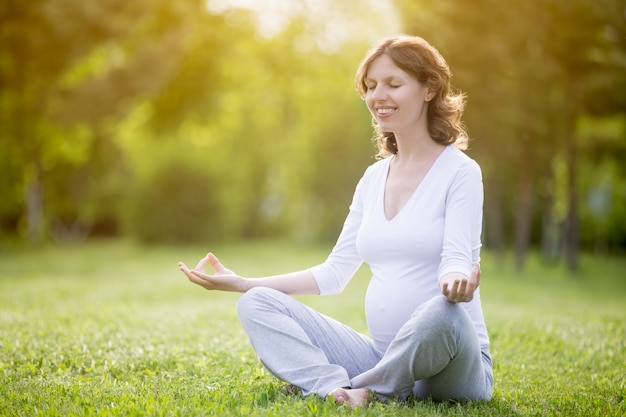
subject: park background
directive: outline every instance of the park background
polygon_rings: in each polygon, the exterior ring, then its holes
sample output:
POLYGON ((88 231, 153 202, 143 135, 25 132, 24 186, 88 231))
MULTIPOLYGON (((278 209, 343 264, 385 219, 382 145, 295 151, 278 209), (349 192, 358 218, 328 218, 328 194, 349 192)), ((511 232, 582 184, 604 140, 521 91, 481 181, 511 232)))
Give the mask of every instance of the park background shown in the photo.
MULTIPOLYGON (((284 397, 279 384, 261 369, 234 317, 234 295, 203 294, 180 277, 175 265, 180 260, 192 264, 210 248, 241 274, 278 273, 322 262, 337 237, 358 178, 375 159, 370 116, 354 88, 354 72, 367 49, 383 36, 405 33, 423 36, 440 50, 452 68, 454 86, 468 95, 465 120, 471 139, 468 154, 481 164, 485 184, 483 292, 498 380, 493 403, 462 408, 412 405, 427 415, 622 415, 626 410, 623 364, 626 359, 626 288, 624 256, 626 246, 626 7, 623 0, 436 1, 404 0, 181 1, 149 0, 9 0, 0 4, 0 398, 1 415, 224 415, 294 415, 339 415, 346 411, 321 402, 284 397)), ((364 331, 360 308, 368 274, 362 269, 343 299, 306 301, 364 331)), ((413 408, 377 405, 368 415, 411 415, 413 408)))
POLYGON ((212 243, 254 238, 283 237, 300 241, 333 241, 344 219, 354 186, 374 154, 370 116, 354 89, 354 72, 366 50, 380 37, 399 32, 422 35, 442 51, 452 69, 454 86, 467 94, 466 124, 472 139, 468 153, 483 167, 486 194, 484 244, 497 251, 513 248, 521 268, 529 248, 540 248, 548 261, 565 260, 575 270, 579 252, 623 252, 626 247, 626 31, 624 3, 620 0, 536 0, 507 5, 495 0, 426 2, 276 1, 254 6, 259 12, 233 6, 247 2, 138 0, 112 1, 37 0, 28 2, 6 1, 0 9, 2 28, 0 35, 0 231, 3 242, 76 242, 90 237, 127 236, 142 242, 212 243))

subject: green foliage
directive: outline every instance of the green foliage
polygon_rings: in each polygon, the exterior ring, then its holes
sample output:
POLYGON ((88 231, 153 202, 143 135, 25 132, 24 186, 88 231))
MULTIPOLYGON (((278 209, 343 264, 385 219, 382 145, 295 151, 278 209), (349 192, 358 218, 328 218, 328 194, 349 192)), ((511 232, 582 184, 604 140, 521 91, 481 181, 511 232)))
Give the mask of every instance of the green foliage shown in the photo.
POLYGON ((581 118, 577 127, 581 137, 585 138, 584 149, 590 163, 581 167, 581 187, 584 191, 582 197, 586 200, 581 215, 582 228, 581 238, 585 246, 589 247, 600 253, 610 251, 624 246, 626 233, 626 190, 624 162, 626 154, 626 116, 622 115, 602 118, 594 117, 581 118))
POLYGON ((147 183, 139 185, 131 201, 134 205, 129 210, 129 217, 128 226, 131 234, 146 243, 153 243, 166 241, 185 242, 215 241, 219 236, 219 229, 216 237, 214 219, 219 217, 217 206, 210 193, 214 187, 209 176, 179 159, 175 159, 161 164, 153 175, 146 179, 147 183))
MULTIPOLYGON (((0 213, 10 219, 18 217, 25 226, 26 233, 31 240, 41 240, 51 220, 66 213, 50 211, 56 204, 45 204, 47 199, 62 199, 62 195, 44 194, 44 184, 54 182, 53 191, 66 181, 50 173, 58 168, 83 166, 88 163, 96 141, 138 101, 157 94, 174 71, 184 40, 183 22, 195 15, 202 2, 185 2, 186 6, 170 7, 168 2, 141 1, 135 2, 77 2, 69 0, 55 1, 40 0, 31 2, 8 2, 0 8, 0 19, 4 28, 0 34, 0 77, 1 91, 0 144, 10 164, 2 166, 12 185, 0 183, 2 194, 15 198, 0 213), (13 189, 23 190, 20 196, 13 189)), ((99 171, 96 175, 107 175, 99 171)))
POLYGON ((234 238, 291 233, 311 240, 337 233, 355 182, 367 162, 369 129, 361 104, 352 88, 352 76, 359 54, 335 50, 328 54, 311 40, 315 35, 307 19, 293 20, 280 36, 270 39, 258 37, 250 14, 240 10, 218 15, 209 13, 204 2, 153 2, 116 5, 101 3, 49 2, 43 1, 2 9, 12 28, 34 24, 36 19, 44 20, 47 33, 32 33, 32 38, 22 39, 9 29, 2 40, 14 48, 3 50, 2 59, 23 67, 7 65, 2 73, 7 117, 0 140, 4 142, 2 194, 10 197, 0 207, 5 229, 16 231, 18 222, 34 241, 47 232, 55 239, 80 239, 92 231, 126 232, 143 241, 209 238, 234 238), (26 93, 42 84, 49 85, 45 94, 31 95, 26 93), (40 66, 29 67, 29 57, 36 55, 40 66), (168 179, 173 167, 183 174, 168 179), (24 73, 33 79, 20 85, 24 73), (59 22, 68 14, 74 17, 70 22, 59 22), (45 37, 45 49, 35 40, 45 37), (184 193, 188 200, 181 204, 179 196, 184 193), (31 106, 36 99, 43 107, 31 106), (71 33, 86 33, 74 38, 71 33))
MULTIPOLYGON (((533 256, 524 275, 517 274, 508 260, 486 253, 483 258, 482 299, 492 343, 496 387, 492 401, 448 404, 413 401, 404 404, 375 402, 369 409, 355 411, 312 397, 302 398, 284 391, 284 385, 262 369, 235 315, 236 294, 208 293, 188 282, 175 266, 179 259, 193 265, 208 248, 140 247, 122 242, 93 242, 84 246, 50 247, 38 250, 6 248, 0 254, 0 415, 83 416, 91 415, 158 416, 254 415, 261 416, 470 416, 622 416, 626 410, 626 380, 622 371, 626 359, 624 298, 623 259, 586 257, 575 280, 561 267, 547 267, 533 256)), ((247 275, 284 272, 312 265, 324 259, 328 248, 261 242, 244 245, 222 245, 211 247, 228 267, 247 275)), ((369 272, 361 270, 343 295, 324 297, 303 297, 304 302, 365 332, 362 303, 369 272)))
MULTIPOLYGON (((592 226, 581 220, 580 214, 588 208, 586 196, 601 184, 586 181, 586 171, 595 169, 593 134, 576 129, 583 119, 623 118, 625 107, 622 85, 626 82, 626 46, 624 42, 626 27, 623 17, 623 2, 617 0, 527 1, 505 6, 496 0, 481 0, 470 4, 461 1, 421 2, 397 0, 407 31, 424 36, 440 49, 452 67, 454 84, 468 94, 466 121, 472 138, 471 151, 484 169, 486 188, 486 242, 493 247, 501 247, 514 240, 516 250, 524 252, 529 242, 547 248, 558 246, 557 252, 569 251, 574 257, 579 243, 579 227, 583 227, 585 248, 595 246, 588 239, 592 226), (552 171, 554 166, 565 168, 562 172, 552 171), (514 239, 506 234, 511 229, 514 239)), ((604 159, 619 163, 625 137, 623 131, 614 130, 603 148, 604 159)), ((613 192, 619 193, 621 179, 614 178, 613 192)), ((614 229, 613 239, 621 240, 621 230, 614 229)), ((614 199, 612 210, 621 211, 614 199)))
MULTIPOLYGON (((31 239, 79 240, 90 234, 125 234, 143 241, 180 241, 185 233, 189 239, 243 239, 266 236, 292 237, 302 241, 334 241, 343 221, 356 181, 372 159, 370 116, 353 89, 353 74, 374 35, 389 25, 377 6, 355 10, 351 2, 292 2, 291 14, 270 35, 257 25, 257 15, 247 10, 207 6, 206 1, 107 1, 39 0, 29 2, 5 1, 0 10, 0 236, 31 239), (168 178, 167 173, 182 166, 183 176, 168 178), (188 199, 184 205, 175 196, 184 193, 188 199)), ((452 66, 455 86, 468 93, 466 120, 472 138, 470 154, 480 162, 484 172, 486 195, 485 244, 499 250, 516 241, 516 248, 539 243, 549 256, 560 256, 567 233, 580 223, 580 240, 585 249, 614 251, 624 249, 623 171, 625 54, 623 6, 619 0, 529 1, 506 6, 495 0, 430 2, 396 0, 404 31, 422 35, 439 48, 452 66), (596 211, 599 192, 611 196, 602 215, 596 211)))
MULTIPOLYGON (((358 59, 347 55, 319 53, 313 56, 300 53, 290 39, 301 35, 302 27, 295 22, 286 29, 289 36, 265 40, 253 36, 245 27, 240 29, 225 27, 231 35, 231 48, 222 52, 217 62, 210 47, 194 51, 187 59, 193 74, 206 73, 208 78, 192 88, 170 90, 184 95, 177 98, 168 93, 141 107, 118 130, 119 141, 133 160, 131 166, 139 178, 138 189, 150 188, 156 184, 143 173, 162 171, 161 165, 168 166, 168 159, 180 159, 193 166, 198 175, 204 175, 211 188, 203 192, 210 194, 217 215, 183 212, 177 215, 211 222, 209 238, 232 239, 284 234, 311 240, 335 236, 342 222, 356 181, 371 159, 369 118, 352 87, 352 74, 358 59), (163 122, 163 109, 177 106, 188 101, 195 104, 187 109, 166 117, 171 122, 163 122), (215 90, 202 93, 205 83, 211 84, 215 90)), ((152 191, 145 190, 132 194, 131 198, 143 198, 152 191)), ((164 231, 163 239, 178 240, 170 231, 164 231)), ((188 84, 184 71, 176 82, 188 84)), ((198 189, 187 198, 205 195, 198 189)), ((155 201, 130 203, 153 206, 155 201)), ((161 206, 170 205, 169 201, 160 201, 161 206)))

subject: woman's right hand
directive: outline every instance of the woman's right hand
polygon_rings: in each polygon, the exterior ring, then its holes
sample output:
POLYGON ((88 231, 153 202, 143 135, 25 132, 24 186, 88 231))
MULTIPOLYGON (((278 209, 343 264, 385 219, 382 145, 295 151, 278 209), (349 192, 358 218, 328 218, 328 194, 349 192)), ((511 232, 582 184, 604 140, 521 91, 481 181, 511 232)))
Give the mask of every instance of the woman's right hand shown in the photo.
POLYGON ((179 262, 178 267, 187 277, 190 281, 208 290, 215 290, 241 292, 245 291, 245 284, 246 280, 232 271, 223 266, 217 257, 213 253, 208 253, 205 257, 200 260, 195 268, 191 269, 186 266, 183 262, 179 262), (208 262, 214 268, 214 274, 207 274, 204 270, 208 262))

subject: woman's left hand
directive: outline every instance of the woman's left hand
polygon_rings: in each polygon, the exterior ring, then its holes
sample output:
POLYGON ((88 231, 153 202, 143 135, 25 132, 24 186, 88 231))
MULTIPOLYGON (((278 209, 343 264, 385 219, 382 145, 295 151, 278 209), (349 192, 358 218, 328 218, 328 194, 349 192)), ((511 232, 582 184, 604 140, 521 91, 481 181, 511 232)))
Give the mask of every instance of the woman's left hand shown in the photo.
POLYGON ((462 302, 468 302, 472 300, 474 295, 474 292, 480 283, 480 277, 481 273, 479 264, 476 264, 472 270, 469 278, 466 277, 460 274, 448 274, 442 278, 442 292, 449 302, 455 303, 462 302))
POLYGON ((201 259, 195 268, 191 269, 181 262, 178 264, 179 268, 187 277, 190 281, 208 290, 217 290, 226 291, 245 292, 246 288, 245 286, 246 280, 229 269, 223 266, 217 257, 212 253, 208 253, 205 257, 201 259), (205 267, 209 263, 215 271, 212 275, 204 272, 205 267))

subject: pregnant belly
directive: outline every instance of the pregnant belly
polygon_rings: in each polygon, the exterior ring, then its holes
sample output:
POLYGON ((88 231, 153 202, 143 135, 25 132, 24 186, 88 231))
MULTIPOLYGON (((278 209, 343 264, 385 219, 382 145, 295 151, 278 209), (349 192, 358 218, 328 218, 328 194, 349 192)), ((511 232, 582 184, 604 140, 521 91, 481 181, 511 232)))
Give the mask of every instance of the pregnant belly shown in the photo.
POLYGON ((436 286, 432 291, 424 292, 423 285, 418 289, 416 283, 404 282, 384 282, 374 277, 370 282, 365 299, 365 311, 369 330, 378 350, 384 351, 402 326, 410 317, 418 306, 438 294, 436 286))

